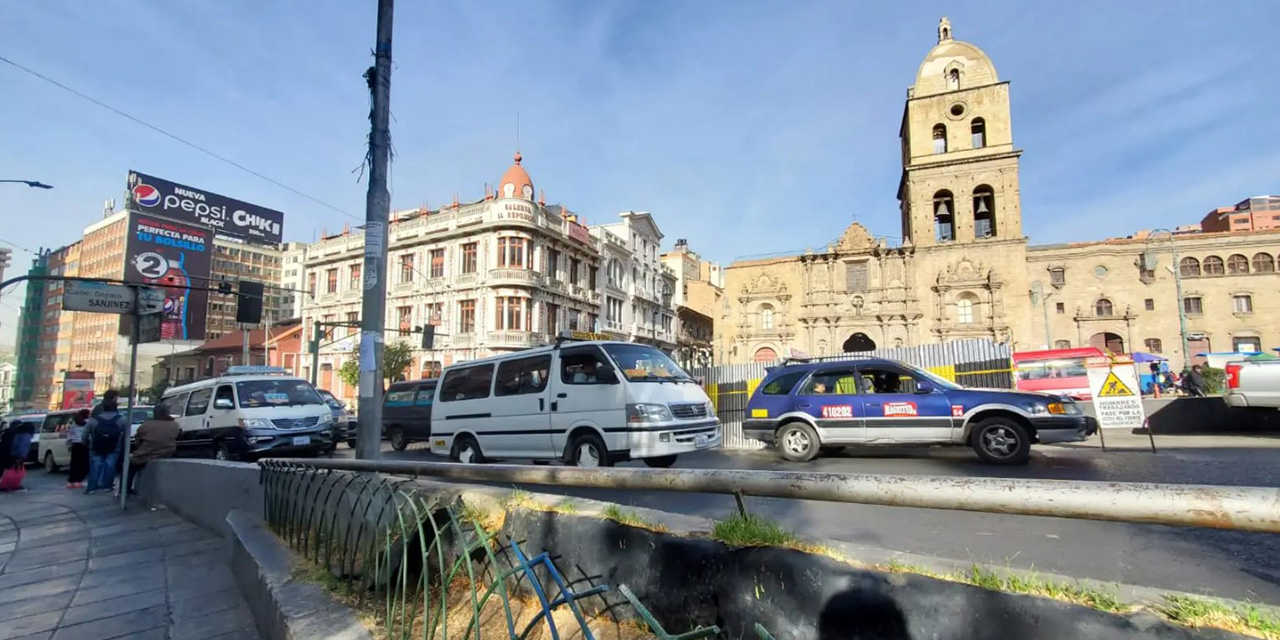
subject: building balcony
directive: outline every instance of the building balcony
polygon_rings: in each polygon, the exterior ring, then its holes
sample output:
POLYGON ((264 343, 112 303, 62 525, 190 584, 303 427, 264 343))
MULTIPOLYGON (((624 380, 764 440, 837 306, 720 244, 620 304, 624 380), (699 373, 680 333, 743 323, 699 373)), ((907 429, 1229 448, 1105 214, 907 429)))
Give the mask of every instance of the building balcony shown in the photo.
POLYGON ((503 330, 504 331, 492 331, 487 334, 487 340, 489 348, 526 348, 538 346, 542 343, 541 335, 536 332, 503 330))
POLYGON ((453 279, 453 284, 457 286, 467 287, 474 286, 478 283, 479 277, 478 273, 474 272, 456 275, 453 279))
POLYGON ((509 268, 501 268, 489 270, 487 284, 497 286, 507 285, 512 286, 541 286, 543 277, 537 272, 529 269, 509 268))
POLYGON ((473 333, 459 333, 447 337, 447 343, 449 348, 461 349, 462 348, 473 348, 476 344, 476 335, 473 333))

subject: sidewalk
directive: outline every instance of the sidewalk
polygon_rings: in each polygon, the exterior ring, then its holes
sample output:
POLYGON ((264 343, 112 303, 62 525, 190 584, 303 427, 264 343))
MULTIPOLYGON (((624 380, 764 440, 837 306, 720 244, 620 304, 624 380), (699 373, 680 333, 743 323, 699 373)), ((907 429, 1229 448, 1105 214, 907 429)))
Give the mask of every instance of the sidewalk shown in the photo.
POLYGON ((0 494, 0 640, 106 640, 125 637, 143 640, 255 640, 259 637, 229 569, 227 541, 165 510, 131 502, 127 512, 120 511, 118 499, 105 494, 86 496, 79 490, 65 490, 65 476, 29 467, 25 492, 0 494))

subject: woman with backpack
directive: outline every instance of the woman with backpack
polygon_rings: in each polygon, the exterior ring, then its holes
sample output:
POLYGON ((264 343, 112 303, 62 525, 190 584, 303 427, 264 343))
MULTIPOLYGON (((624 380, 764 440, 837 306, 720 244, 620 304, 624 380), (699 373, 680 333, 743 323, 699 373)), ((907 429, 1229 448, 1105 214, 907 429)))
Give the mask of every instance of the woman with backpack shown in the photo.
POLYGON ((89 495, 101 490, 109 490, 113 488, 120 448, 127 422, 124 417, 118 410, 118 395, 109 392, 87 423, 85 434, 85 444, 89 447, 90 459, 90 467, 85 495, 89 495))

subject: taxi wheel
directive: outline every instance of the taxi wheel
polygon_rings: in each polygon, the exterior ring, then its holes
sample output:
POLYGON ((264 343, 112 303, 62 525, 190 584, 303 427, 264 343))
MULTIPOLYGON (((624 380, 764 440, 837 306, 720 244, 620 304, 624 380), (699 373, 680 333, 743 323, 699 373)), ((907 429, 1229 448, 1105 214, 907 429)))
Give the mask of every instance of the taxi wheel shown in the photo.
POLYGON ((815 431, 807 424, 800 422, 792 422, 783 426, 778 433, 776 439, 778 448, 784 458, 796 462, 806 462, 812 460, 819 452, 821 447, 819 438, 815 431))
POLYGON ((975 427, 971 436, 971 445, 980 458, 986 463, 1005 465, 1025 464, 1029 460, 1030 446, 1030 437, 1026 429, 1013 419, 996 417, 984 420, 975 427))

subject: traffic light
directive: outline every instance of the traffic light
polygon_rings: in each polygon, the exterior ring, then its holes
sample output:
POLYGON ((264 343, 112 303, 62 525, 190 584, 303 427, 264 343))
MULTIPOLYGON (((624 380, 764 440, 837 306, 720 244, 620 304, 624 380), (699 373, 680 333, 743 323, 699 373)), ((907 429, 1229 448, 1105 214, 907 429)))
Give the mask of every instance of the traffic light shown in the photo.
POLYGON ((433 349, 434 344, 435 332, 436 326, 429 324, 422 327, 422 349, 427 350, 433 349))
POLYGON ((261 282, 240 281, 238 285, 236 317, 236 322, 247 324, 259 324, 262 318, 264 286, 261 282))

